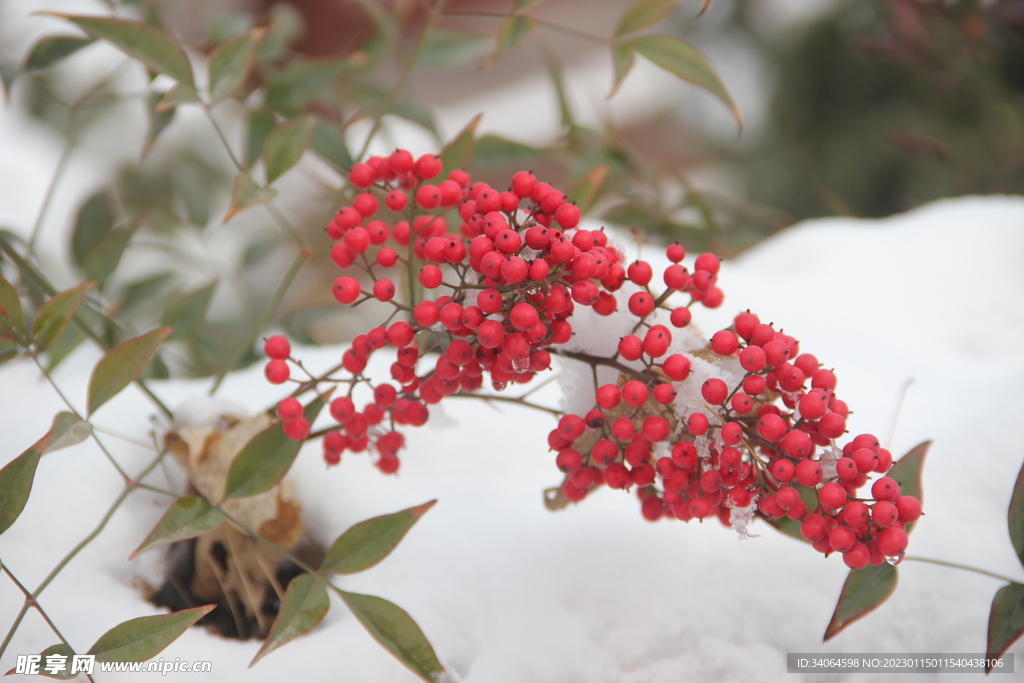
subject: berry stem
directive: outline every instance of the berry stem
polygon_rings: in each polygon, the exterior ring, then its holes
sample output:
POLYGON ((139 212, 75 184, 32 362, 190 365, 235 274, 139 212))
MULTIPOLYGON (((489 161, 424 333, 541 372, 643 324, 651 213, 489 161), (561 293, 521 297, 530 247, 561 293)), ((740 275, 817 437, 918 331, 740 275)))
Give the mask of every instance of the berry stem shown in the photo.
POLYGON ((903 561, 913 561, 927 563, 957 569, 968 571, 1015 584, 1024 584, 1024 581, 1017 580, 1000 574, 962 564, 915 556, 904 556, 903 561))
POLYGON ((641 372, 610 359, 594 356, 589 354, 558 349, 549 349, 551 354, 573 359, 587 363, 592 366, 603 365, 617 369, 634 377, 646 383, 650 378, 641 372))
POLYGON ((469 398, 487 401, 491 400, 516 404, 542 411, 558 416, 564 415, 565 412, 523 400, 521 397, 512 397, 493 395, 488 395, 469 393, 457 392, 448 395, 446 398, 469 398))

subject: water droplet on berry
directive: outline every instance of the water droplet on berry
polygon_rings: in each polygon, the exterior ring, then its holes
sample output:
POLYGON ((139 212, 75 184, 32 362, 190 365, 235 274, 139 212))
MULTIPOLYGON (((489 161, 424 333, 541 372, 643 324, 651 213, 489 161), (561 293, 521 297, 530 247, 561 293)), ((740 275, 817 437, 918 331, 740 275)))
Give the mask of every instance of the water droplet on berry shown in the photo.
POLYGON ((899 565, 903 560, 906 553, 902 552, 896 556, 886 557, 885 559, 888 564, 893 565, 899 565))

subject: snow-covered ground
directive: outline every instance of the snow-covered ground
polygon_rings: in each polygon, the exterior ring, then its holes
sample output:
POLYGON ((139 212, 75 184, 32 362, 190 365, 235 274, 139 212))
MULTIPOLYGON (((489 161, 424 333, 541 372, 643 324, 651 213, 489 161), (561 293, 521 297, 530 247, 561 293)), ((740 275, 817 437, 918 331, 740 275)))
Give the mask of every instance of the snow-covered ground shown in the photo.
MULTIPOLYGON (((983 652, 990 599, 1001 582, 975 574, 911 562, 900 565, 900 586, 888 603, 823 646, 820 640, 847 572, 838 556, 827 560, 803 544, 755 523, 760 538, 742 541, 718 523, 644 522, 634 496, 604 489, 563 513, 550 513, 541 503, 541 490, 560 480, 545 443, 551 417, 515 407, 451 401, 428 427, 410 432, 400 477, 382 477, 363 456, 346 455, 341 467, 326 473, 316 448, 303 452, 291 473, 311 531, 323 543, 357 520, 439 498, 391 557, 367 572, 338 580, 345 589, 381 595, 401 605, 415 617, 455 679, 464 683, 861 680, 857 677, 786 674, 786 652, 983 652)), ((1023 456, 1017 426, 1022 407, 1024 304, 1024 198, 979 197, 944 201, 882 221, 828 219, 799 224, 722 268, 726 303, 719 311, 699 310, 694 320, 708 335, 745 307, 782 327, 840 376, 838 391, 854 410, 849 428, 888 437, 902 385, 912 379, 890 446, 897 456, 923 440, 934 439, 924 472, 925 517, 912 536, 910 554, 972 564, 1024 580, 1006 532, 1006 505, 1023 456)), ((160 581, 161 550, 126 559, 160 516, 163 500, 139 491, 115 514, 106 531, 64 570, 40 600, 70 643, 84 649, 116 622, 156 611, 142 599, 138 583, 160 581)), ((338 602, 318 628, 246 670, 259 643, 228 641, 193 628, 161 654, 166 659, 213 661, 204 681, 278 681, 302 671, 303 679, 363 682, 417 680, 374 642, 338 602)), ((56 562, 97 523, 121 484, 94 445, 88 442, 44 457, 23 516, 0 539, 0 557, 21 580, 34 587, 56 562)), ((0 366, 0 424, 6 461, 44 434, 60 401, 28 362, 0 366)), ((97 425, 145 440, 151 408, 131 389, 97 412, 97 425)), ((218 395, 255 412, 278 397, 256 368, 228 379, 218 395)), ((38 617, 30 613, 0 664, 0 671, 13 667, 15 655, 38 652, 57 641, 38 617)), ((56 380, 76 406, 83 407, 87 375, 99 352, 85 348, 58 369, 56 380)), ((201 412, 205 382, 173 381, 155 387, 168 402, 201 412)), ((5 631, 22 603, 12 584, 0 580, 0 627, 5 631)), ((102 435, 129 470, 139 470, 146 450, 102 435)), ((340 349, 300 349, 311 368, 335 362, 340 349)), ((558 401, 555 384, 537 400, 558 401)), ((182 478, 168 467, 170 486, 182 478)), ((933 680, 966 679, 949 673, 933 680)))

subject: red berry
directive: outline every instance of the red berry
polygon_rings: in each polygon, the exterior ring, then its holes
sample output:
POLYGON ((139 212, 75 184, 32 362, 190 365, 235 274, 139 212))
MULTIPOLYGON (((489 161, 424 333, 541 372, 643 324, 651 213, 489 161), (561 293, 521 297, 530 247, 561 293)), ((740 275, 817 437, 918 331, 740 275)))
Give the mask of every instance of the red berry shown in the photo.
POLYGON ((686 257, 686 249, 678 243, 674 243, 667 248, 666 251, 667 258, 674 263, 679 263, 686 257))
POLYGON ((922 506, 920 500, 912 496, 900 496, 894 501, 898 512, 898 518, 901 523, 908 524, 917 521, 920 517, 922 513, 922 506))
POLYGON ((730 403, 733 411, 744 416, 753 410, 754 403, 752 398, 743 392, 736 392, 733 396, 730 403))
POLYGON ((434 289, 441 285, 443 278, 443 274, 439 267, 433 264, 429 264, 422 267, 419 273, 418 279, 421 285, 428 289, 434 289))
POLYGON ((890 477, 882 477, 874 482, 871 489, 872 496, 875 500, 896 501, 900 496, 900 487, 898 483, 890 477))
POLYGON ((359 281, 354 278, 346 276, 342 276, 335 281, 332 290, 334 297, 339 303, 346 304, 353 303, 360 295, 361 289, 359 281))
POLYGON ((609 410, 613 409, 620 403, 621 397, 621 393, 618 387, 613 384, 605 384, 597 389, 595 393, 596 402, 599 407, 605 410, 609 410))
POLYGON ((628 304, 628 308, 631 313, 638 317, 643 318, 651 314, 654 309, 654 300, 650 295, 645 292, 635 292, 629 299, 628 304))
POLYGON ((695 270, 701 271, 705 271, 712 275, 716 275, 720 269, 720 262, 718 257, 712 253, 705 253, 698 256, 694 264, 695 270))
POLYGON ((692 314, 689 308, 681 307, 673 310, 670 316, 670 320, 673 326, 681 328, 687 326, 690 322, 692 318, 692 314))
POLYGON ((795 476, 798 483, 803 486, 809 487, 813 487, 820 483, 823 477, 823 472, 818 462, 810 460, 806 460, 796 465, 795 476))
POLYGON ((677 396, 677 392, 671 384, 667 383, 661 383, 655 387, 653 394, 656 400, 659 404, 666 405, 673 402, 677 396))
POLYGON ((702 413, 692 413, 687 419, 686 425, 689 432, 695 436, 700 436, 707 433, 709 426, 709 422, 707 416, 702 413))
POLYGON ((712 337, 710 345, 713 352, 722 356, 730 356, 734 354, 738 347, 738 340, 735 334, 728 330, 720 330, 712 337))
POLYGON ((885 557, 897 557, 906 550, 909 540, 905 531, 896 527, 890 527, 883 530, 878 536, 878 549, 885 557))
POLYGON ((576 449, 570 448, 561 449, 556 457, 556 465, 562 472, 567 473, 573 472, 582 467, 582 458, 580 454, 576 449))
POLYGON ((272 359, 266 364, 264 373, 267 380, 273 384, 281 384, 287 381, 290 376, 290 369, 286 361, 279 359, 272 359))
POLYGON ((440 174, 443 168, 441 160, 436 156, 432 154, 425 154, 415 161, 414 170, 415 174, 420 178, 426 180, 432 179, 440 174))
POLYGON ((871 517, 873 522, 880 528, 886 528, 891 526, 897 522, 899 518, 899 512, 897 506, 891 502, 883 500, 875 503, 871 509, 871 517))
POLYGON ((310 426, 307 420, 303 417, 298 417, 297 419, 285 422, 282 425, 283 431, 288 438, 295 441, 303 440, 309 434, 310 426))
POLYGON ((703 397, 706 402, 712 405, 719 405, 724 403, 729 392, 728 387, 723 380, 716 378, 712 378, 705 381, 700 389, 703 397))
POLYGON ((631 380, 622 386, 622 397, 624 402, 631 407, 638 407, 644 404, 647 400, 649 395, 649 391, 646 385, 638 380, 631 380))
POLYGON ((643 344, 641 340, 634 335, 628 335, 621 338, 618 347, 618 352, 625 360, 632 361, 640 359, 643 353, 643 344))
POLYGON ((801 534, 807 541, 814 542, 822 540, 827 537, 828 530, 825 518, 815 512, 806 516, 801 524, 801 534))
POLYGON ((742 426, 737 422, 728 422, 722 426, 720 433, 722 440, 727 444, 734 445, 740 442, 742 438, 743 432, 742 426))
POLYGON ((840 509, 846 504, 847 494, 846 489, 841 485, 833 481, 822 486, 818 491, 819 503, 828 511, 835 511, 840 509))
POLYGON ((857 541, 855 533, 850 528, 843 526, 837 526, 830 531, 828 535, 829 544, 834 551, 841 552, 846 552, 853 548, 857 541))
POLYGON ((787 426, 785 422, 779 415, 769 413, 760 417, 758 424, 758 432, 762 438, 769 442, 773 442, 777 441, 783 437, 787 430, 787 426))
POLYGON ((284 399, 277 404, 277 413, 281 419, 287 422, 297 419, 303 415, 303 409, 301 403, 295 398, 290 397, 284 399))
POLYGON ((393 282, 389 279, 385 278, 381 278, 374 283, 373 292, 374 296, 378 301, 385 302, 389 301, 394 297, 396 290, 393 282))
POLYGON ((870 558, 870 553, 867 546, 863 543, 857 541, 852 548, 843 553, 843 561, 850 569, 855 570, 862 569, 868 565, 870 558))
POLYGON ((352 185, 359 189, 366 189, 372 186, 376 179, 376 175, 372 167, 365 163, 357 163, 352 166, 349 173, 349 180, 352 185))
POLYGON ((643 425, 643 435, 653 443, 664 440, 668 435, 671 427, 665 418, 658 416, 650 416, 645 419, 643 425))
POLYGON ((672 354, 665 359, 662 368, 665 373, 671 380, 679 382, 686 380, 690 373, 691 369, 691 362, 688 357, 680 354, 672 354))
POLYGON ((791 461, 784 459, 778 459, 771 467, 771 473, 779 482, 789 482, 795 475, 796 468, 791 461))
POLYGON ((831 412, 823 416, 817 423, 818 433, 824 437, 830 439, 834 439, 842 436, 846 429, 846 421, 843 416, 835 412, 831 412))
POLYGON ((567 229, 575 228, 579 223, 581 216, 581 210, 574 204, 565 203, 558 207, 554 214, 554 219, 562 228, 567 229))
POLYGON ((290 355, 291 349, 289 341, 281 335, 274 335, 265 340, 264 346, 264 351, 267 356, 272 359, 287 359, 290 355))

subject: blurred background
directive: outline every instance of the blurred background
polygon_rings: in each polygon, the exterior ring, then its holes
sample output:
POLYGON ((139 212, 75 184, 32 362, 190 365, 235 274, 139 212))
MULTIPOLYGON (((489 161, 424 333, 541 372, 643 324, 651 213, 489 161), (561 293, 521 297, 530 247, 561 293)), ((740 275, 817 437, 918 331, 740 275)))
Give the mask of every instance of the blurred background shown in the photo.
MULTIPOLYGON (((434 17, 423 0, 128 0, 106 4, 81 0, 1 0, 0 5, 0 71, 4 86, 0 126, 0 226, 13 250, 30 254, 60 289, 87 277, 101 283, 100 310, 91 312, 95 332, 110 344, 161 322, 182 330, 147 371, 151 377, 218 375, 255 361, 251 331, 268 323, 307 343, 341 342, 351 335, 324 283, 334 280, 322 227, 350 194, 343 177, 354 160, 402 146, 417 154, 446 148, 446 160, 499 187, 517 170, 529 169, 572 194, 595 222, 638 229, 659 239, 732 257, 801 219, 833 215, 883 217, 944 196, 1020 192, 1024 186, 1024 0, 954 1, 719 0, 713 3, 681 2, 652 28, 684 39, 706 54, 744 119, 742 131, 723 101, 637 56, 627 76, 618 79, 610 39, 630 3, 625 0, 449 0, 434 17), (142 19, 181 40, 195 65, 223 41, 259 26, 266 29, 244 86, 206 115, 197 105, 158 107, 169 86, 107 44, 80 38, 73 26, 40 12, 117 13, 142 19), (274 183, 276 199, 227 219, 233 182, 240 170, 256 169, 264 140, 276 121, 310 115, 311 135, 300 163, 274 183), (311 247, 314 254, 284 293, 276 289, 299 247, 311 247), (510 26, 513 9, 530 20, 510 26)), ((50 366, 59 364, 86 336, 72 325, 52 348, 50 366)))

